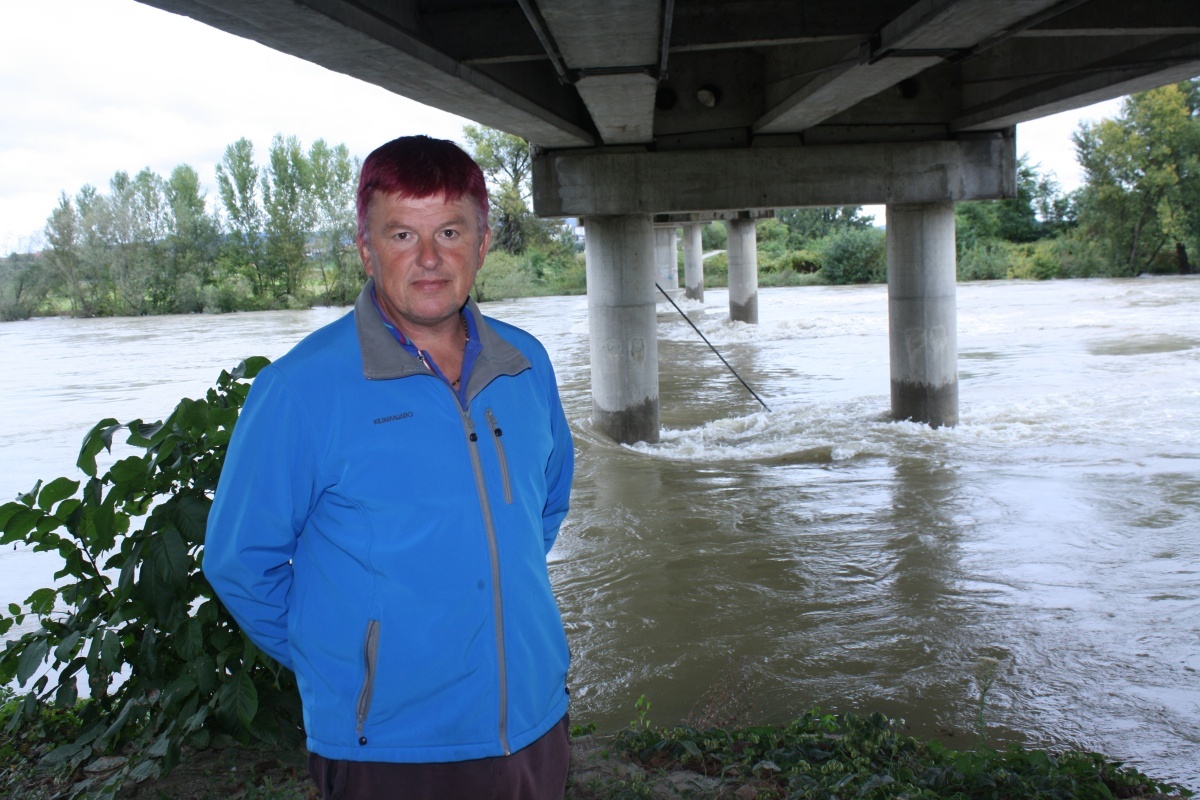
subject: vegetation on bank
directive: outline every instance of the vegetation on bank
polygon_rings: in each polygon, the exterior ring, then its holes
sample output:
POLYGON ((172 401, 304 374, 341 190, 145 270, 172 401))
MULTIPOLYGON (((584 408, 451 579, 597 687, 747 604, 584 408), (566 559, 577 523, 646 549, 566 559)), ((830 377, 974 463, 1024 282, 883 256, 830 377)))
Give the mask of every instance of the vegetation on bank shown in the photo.
MULTIPOLYGON (((261 165, 246 138, 227 146, 217 170, 218 201, 211 210, 194 169, 181 164, 165 179, 146 169, 133 176, 117 171, 105 193, 86 185, 73 197, 64 192, 45 224, 45 250, 0 258, 0 320, 56 313, 83 316, 236 311, 349 304, 362 284, 355 239, 354 191, 359 165, 343 145, 331 147, 319 139, 306 151, 296 138, 277 135, 261 165)), ((1018 197, 1008 200, 957 204, 956 213, 959 280, 1137 276, 1144 273, 1190 274, 1200 241, 1200 79, 1129 96, 1117 117, 1081 125, 1072 138, 1086 179, 1082 188, 1064 195, 1054 176, 1022 160, 1018 170, 1018 197)), ((538 220, 530 210, 530 152, 523 139, 469 124, 463 138, 487 176, 493 212, 493 248, 475 289, 480 300, 547 294, 577 294, 585 292, 583 253, 572 222, 538 220)), ((761 286, 878 282, 886 278, 885 236, 858 207, 782 210, 757 224, 761 286)), ((726 286, 727 264, 723 253, 706 261, 706 285, 726 286)), ((703 231, 705 250, 724 249, 725 227, 710 223, 703 231)))
MULTIPOLYGON (((101 420, 85 436, 77 462, 81 475, 42 482, 0 508, 0 543, 58 554, 62 562, 54 584, 0 610, 0 688, 0 708, 0 794, 17 797, 103 797, 145 789, 141 796, 216 796, 230 793, 228 763, 242 766, 243 797, 309 797, 303 770, 301 717, 294 677, 255 647, 216 598, 200 570, 208 513, 231 435, 252 379, 268 361, 255 357, 222 374, 202 399, 183 399, 162 422, 101 420), (166 789, 175 768, 197 764, 214 773, 211 794, 173 795, 166 789)), ((965 754, 903 736, 897 724, 877 715, 834 717, 813 712, 783 727, 734 727, 709 714, 690 726, 663 728, 650 725, 644 700, 631 727, 577 763, 573 797, 654 797, 673 771, 693 771, 683 781, 709 787, 694 797, 788 797, 1126 797, 1165 790, 1186 794, 1094 755, 987 749, 982 736, 988 679, 978 677, 980 743, 965 754)), ((188 780, 211 780, 193 771, 188 780)))

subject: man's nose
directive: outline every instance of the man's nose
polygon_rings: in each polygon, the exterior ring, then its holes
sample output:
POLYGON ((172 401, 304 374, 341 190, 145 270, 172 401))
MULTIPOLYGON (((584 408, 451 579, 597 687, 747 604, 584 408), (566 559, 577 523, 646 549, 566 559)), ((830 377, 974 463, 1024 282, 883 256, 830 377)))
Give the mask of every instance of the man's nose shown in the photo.
POLYGON ((436 268, 440 262, 440 253, 438 252, 436 240, 433 236, 420 239, 417 257, 417 264, 424 268, 431 269, 436 268))

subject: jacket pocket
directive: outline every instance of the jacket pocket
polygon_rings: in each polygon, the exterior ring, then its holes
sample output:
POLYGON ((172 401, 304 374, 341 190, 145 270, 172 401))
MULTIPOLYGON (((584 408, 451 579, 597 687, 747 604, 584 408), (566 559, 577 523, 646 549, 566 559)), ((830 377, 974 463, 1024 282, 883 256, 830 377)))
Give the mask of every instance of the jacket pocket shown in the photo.
POLYGON ((369 620, 363 650, 365 671, 363 683, 359 693, 356 705, 356 730, 359 745, 366 745, 368 741, 363 732, 365 723, 372 701, 378 661, 379 631, 380 624, 378 620, 369 620))
POLYGON ((491 408, 487 408, 484 413, 489 426, 493 432, 501 474, 505 503, 510 505, 513 501, 509 470, 502 438, 502 430, 491 408))

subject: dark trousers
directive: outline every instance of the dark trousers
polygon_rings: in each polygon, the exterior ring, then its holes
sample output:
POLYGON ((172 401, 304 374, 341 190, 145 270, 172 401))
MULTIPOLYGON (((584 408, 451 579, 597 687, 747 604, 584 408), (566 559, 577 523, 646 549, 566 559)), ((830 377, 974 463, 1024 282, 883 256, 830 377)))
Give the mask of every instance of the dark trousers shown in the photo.
POLYGON ((320 790, 323 800, 563 800, 570 756, 568 717, 564 717, 558 724, 534 743, 511 755, 456 762, 413 764, 332 760, 310 753, 308 761, 310 774, 320 790))

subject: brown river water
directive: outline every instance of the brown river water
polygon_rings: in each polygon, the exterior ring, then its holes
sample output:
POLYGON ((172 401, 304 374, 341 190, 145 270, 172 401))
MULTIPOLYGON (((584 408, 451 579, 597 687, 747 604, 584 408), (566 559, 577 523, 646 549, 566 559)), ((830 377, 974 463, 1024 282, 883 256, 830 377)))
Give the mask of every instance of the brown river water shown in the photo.
MULTIPOLYGON (((636 698, 650 700, 649 720, 666 725, 686 718, 712 688, 733 687, 734 704, 752 721, 782 722, 814 706, 833 712, 880 710, 905 721, 911 733, 970 746, 976 731, 980 658, 1000 661, 984 714, 990 742, 1094 749, 1200 791, 1200 277, 959 285, 960 426, 949 430, 888 421, 887 295, 884 286, 763 289, 758 326, 729 323, 723 289, 683 309, 773 410, 764 411, 669 305, 659 307, 662 442, 618 447, 591 430, 586 298, 542 298, 485 304, 485 312, 532 330, 552 351, 579 455, 572 508, 549 563, 573 650, 572 717, 612 731, 634 719, 636 698)), ((0 497, 10 498, 38 480, 71 474, 81 436, 102 417, 159 419, 183 396, 200 396, 221 370, 250 355, 278 356, 303 335, 345 312, 342 308, 296 312, 94 320, 49 319, 0 324, 0 497)), ((0 551, 0 608, 50 582, 55 560, 19 548, 0 551)))

